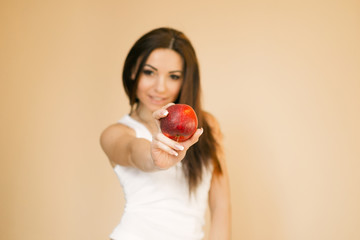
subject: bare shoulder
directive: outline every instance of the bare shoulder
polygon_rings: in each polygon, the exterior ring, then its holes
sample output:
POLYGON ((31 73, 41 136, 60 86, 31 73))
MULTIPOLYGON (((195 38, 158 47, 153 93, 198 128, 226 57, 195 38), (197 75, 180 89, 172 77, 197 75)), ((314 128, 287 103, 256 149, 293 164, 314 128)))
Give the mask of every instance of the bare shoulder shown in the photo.
POLYGON ((119 147, 122 148, 126 146, 132 139, 136 137, 135 132, 133 129, 127 126, 120 123, 116 123, 109 126, 101 133, 100 140, 100 144, 103 150, 108 157, 111 162, 113 162, 114 158, 115 149, 119 147))
POLYGON ((135 131, 131 128, 123 124, 119 123, 115 123, 105 128, 105 130, 101 133, 100 140, 101 144, 105 143, 105 144, 110 142, 116 141, 116 139, 125 137, 135 137, 135 131))

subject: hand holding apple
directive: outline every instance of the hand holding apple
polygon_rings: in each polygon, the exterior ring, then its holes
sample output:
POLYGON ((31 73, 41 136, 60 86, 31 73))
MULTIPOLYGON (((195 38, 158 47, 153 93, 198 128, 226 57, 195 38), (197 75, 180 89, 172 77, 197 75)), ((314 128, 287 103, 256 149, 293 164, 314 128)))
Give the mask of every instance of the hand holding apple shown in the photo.
POLYGON ((170 106, 166 110, 168 111, 168 115, 165 117, 160 119, 160 128, 163 134, 169 138, 174 140, 178 142, 182 142, 187 140, 187 139, 191 138, 196 131, 198 126, 198 121, 197 116, 193 108, 186 104, 175 104, 170 106))

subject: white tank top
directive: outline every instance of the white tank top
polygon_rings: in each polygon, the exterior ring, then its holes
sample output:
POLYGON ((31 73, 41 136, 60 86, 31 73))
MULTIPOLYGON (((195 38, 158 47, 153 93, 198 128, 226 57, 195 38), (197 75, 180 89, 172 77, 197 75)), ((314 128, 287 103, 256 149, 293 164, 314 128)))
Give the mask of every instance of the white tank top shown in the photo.
MULTIPOLYGON (((181 161, 175 166, 168 169, 155 172, 144 172, 132 167, 127 167, 116 165, 114 170, 118 177, 123 188, 126 202, 123 215, 119 224, 113 231, 109 238, 117 240, 199 240, 204 237, 203 226, 205 222, 205 212, 207 208, 208 196, 212 174, 212 170, 204 170, 202 183, 197 188, 194 194, 189 195, 189 191, 188 184, 183 174, 181 161)), ((135 130, 137 138, 144 138, 150 141, 152 140, 152 135, 144 125, 127 115, 126 114, 119 122, 132 128, 135 130)))

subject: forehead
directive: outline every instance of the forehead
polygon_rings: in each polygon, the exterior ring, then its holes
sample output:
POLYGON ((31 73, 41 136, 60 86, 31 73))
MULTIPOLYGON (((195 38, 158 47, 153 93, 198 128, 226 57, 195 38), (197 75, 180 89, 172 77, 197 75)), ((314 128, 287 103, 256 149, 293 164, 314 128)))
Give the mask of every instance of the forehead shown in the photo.
POLYGON ((146 61, 146 64, 149 64, 159 69, 182 70, 183 64, 183 60, 180 54, 173 50, 172 49, 158 48, 151 52, 149 56, 146 61))

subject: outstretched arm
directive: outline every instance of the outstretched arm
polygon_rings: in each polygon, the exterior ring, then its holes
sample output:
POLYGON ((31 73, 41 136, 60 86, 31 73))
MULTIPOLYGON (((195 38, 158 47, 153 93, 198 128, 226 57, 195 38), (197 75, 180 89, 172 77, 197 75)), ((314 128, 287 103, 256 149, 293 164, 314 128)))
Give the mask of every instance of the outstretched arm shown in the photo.
MULTIPOLYGON (((146 172, 169 168, 183 159, 186 153, 187 149, 197 142, 202 133, 202 129, 198 129, 190 139, 181 143, 176 142, 165 136, 159 131, 153 135, 153 141, 151 142, 145 139, 140 138, 136 138, 134 130, 129 128, 126 126, 120 123, 109 126, 102 134, 100 140, 101 145, 104 151, 113 165, 129 166, 134 167, 146 172)), ((163 108, 153 113, 154 121, 158 121, 162 117, 166 116, 166 112, 163 108)))

